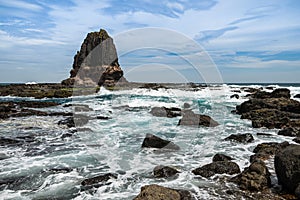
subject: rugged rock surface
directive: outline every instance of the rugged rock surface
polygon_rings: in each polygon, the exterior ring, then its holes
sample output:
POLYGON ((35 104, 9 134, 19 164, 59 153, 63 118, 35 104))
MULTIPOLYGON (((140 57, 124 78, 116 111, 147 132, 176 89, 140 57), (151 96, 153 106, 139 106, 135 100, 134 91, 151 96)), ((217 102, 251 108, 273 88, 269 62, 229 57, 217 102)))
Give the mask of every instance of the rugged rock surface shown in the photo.
POLYGON ((296 127, 300 127, 300 102, 290 99, 290 90, 282 88, 284 89, 277 89, 270 93, 263 91, 259 91, 251 95, 252 99, 249 100, 236 107, 236 113, 242 115, 241 118, 244 119, 250 119, 254 128, 264 127, 271 128, 296 127))
POLYGON ((174 150, 178 150, 181 148, 172 142, 167 140, 165 140, 156 136, 152 134, 147 134, 142 144, 142 148, 157 148, 161 149, 162 148, 174 150))
POLYGON ((297 145, 291 144, 275 155, 275 170, 277 175, 278 181, 278 183, 282 185, 284 189, 293 194, 294 193, 296 192, 297 187, 299 187, 300 181, 300 145, 297 145))
POLYGON ((159 117, 166 117, 171 118, 179 116, 181 116, 181 110, 180 108, 176 108, 172 107, 173 108, 159 107, 153 107, 150 112, 153 115, 159 117))
POLYGON ((182 112, 183 117, 179 120, 178 125, 191 126, 199 127, 202 126, 210 127, 214 127, 219 125, 219 123, 214 120, 209 116, 205 115, 196 114, 192 111, 190 110, 186 110, 182 112))
POLYGON ((229 156, 223 154, 219 154, 219 153, 215 155, 214 154, 213 160, 212 158, 213 162, 222 161, 230 161, 234 159, 229 156))
POLYGON ((287 136, 292 137, 300 137, 300 128, 288 127, 289 128, 285 128, 279 131, 278 134, 279 135, 287 136))
POLYGON ((249 167, 245 168, 243 172, 236 176, 231 179, 231 181, 237 184, 240 188, 244 190, 255 191, 261 191, 265 189, 270 187, 271 185, 270 173, 269 173, 268 169, 263 161, 256 161, 252 163, 251 163, 249 167))
POLYGON ((272 156, 276 154, 275 153, 280 151, 282 149, 289 145, 289 143, 287 142, 278 143, 276 142, 271 142, 267 143, 263 143, 259 144, 254 148, 253 153, 256 153, 250 157, 250 162, 253 162, 257 160, 263 160, 263 161, 268 159, 272 156))
POLYGON ((211 163, 195 169, 191 172, 194 173, 196 175, 200 175, 203 177, 208 178, 216 174, 231 174, 229 175, 240 173, 240 171, 239 167, 236 163, 229 161, 217 161, 212 163, 211 163))
POLYGON ((241 143, 249 143, 254 141, 254 140, 253 136, 249 133, 245 133, 247 134, 233 134, 225 138, 224 140, 229 141, 233 141, 241 143))
POLYGON ((170 177, 175 175, 180 172, 179 171, 172 167, 160 165, 158 166, 157 166, 153 169, 153 173, 155 177, 160 178, 165 178, 170 177))
POLYGON ((140 194, 136 197, 135 196, 134 200, 194 200, 194 199, 189 191, 173 189, 157 185, 148 185, 142 187, 141 190, 140 194))
POLYGON ((106 173, 108 174, 101 175, 94 177, 83 180, 81 183, 82 186, 93 186, 97 187, 98 184, 99 186, 104 184, 109 180, 113 178, 114 179, 118 178, 117 177, 117 175, 110 173, 106 173))
POLYGON ((110 87, 114 86, 119 80, 126 81, 123 77, 123 72, 119 65, 118 60, 116 49, 112 39, 105 30, 102 29, 98 32, 94 32, 88 33, 83 43, 82 43, 80 51, 78 51, 74 57, 74 60, 72 69, 70 72, 70 78, 62 81, 62 85, 80 85, 93 86, 102 85, 110 87))

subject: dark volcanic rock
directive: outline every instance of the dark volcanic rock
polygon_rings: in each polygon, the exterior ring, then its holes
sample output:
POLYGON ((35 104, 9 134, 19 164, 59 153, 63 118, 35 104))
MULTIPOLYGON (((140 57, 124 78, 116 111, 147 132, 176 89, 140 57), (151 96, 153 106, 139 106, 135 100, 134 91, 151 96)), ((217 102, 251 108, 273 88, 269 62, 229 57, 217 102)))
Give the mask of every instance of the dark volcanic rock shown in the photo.
POLYGON ((213 162, 222 161, 229 161, 234 159, 229 156, 223 154, 219 154, 219 153, 215 155, 214 154, 213 161, 213 162))
POLYGON ((154 176, 158 178, 165 178, 170 177, 175 175, 180 172, 179 171, 172 167, 159 165, 160 166, 156 166, 153 171, 154 176))
POLYGON ((300 137, 297 137, 293 139, 293 141, 299 144, 300 144, 300 137))
POLYGON ((84 41, 81 46, 81 48, 74 57, 73 68, 70 72, 70 78, 63 81, 62 80, 62 84, 67 85, 88 85, 92 86, 101 85, 112 87, 120 80, 126 81, 125 78, 121 79, 123 75, 123 72, 118 62, 117 52, 112 38, 108 34, 105 30, 102 29, 98 32, 92 32, 87 35, 84 41))
POLYGON ((284 189, 291 193, 294 193, 300 183, 300 145, 297 145, 291 144, 275 155, 275 170, 277 175, 278 181, 278 183, 282 185, 284 189))
POLYGON ((180 120, 179 119, 178 125, 191 126, 201 127, 199 126, 213 127, 218 126, 219 124, 209 116, 205 115, 196 114, 192 111, 191 110, 187 110, 182 112, 183 116, 180 120))
POLYGON ((175 144, 174 143, 167 140, 162 139, 152 134, 147 134, 142 144, 142 148, 157 148, 161 149, 162 148, 175 150, 179 150, 181 148, 175 144))
POLYGON ((180 108, 176 108, 172 107, 173 108, 159 107, 153 107, 150 112, 153 115, 159 117, 166 117, 171 118, 179 116, 181 116, 181 110, 180 108))
POLYGON ((165 86, 160 84, 154 83, 146 83, 148 84, 144 84, 143 86, 140 86, 140 88, 150 89, 157 90, 162 88, 163 89, 169 89, 165 86))
POLYGON ((276 155, 274 154, 279 151, 283 148, 284 148, 290 144, 287 142, 278 143, 274 142, 270 142, 268 143, 263 143, 259 144, 254 148, 253 153, 256 153, 250 157, 250 162, 254 162, 256 160, 266 160, 270 158, 270 156, 276 155))
POLYGON ((241 143, 249 143, 254 141, 254 140, 253 136, 249 133, 245 133, 247 134, 233 134, 225 138, 224 140, 229 141, 229 140, 234 141, 241 143))
POLYGON ((194 200, 194 199, 189 191, 173 189, 153 184, 154 185, 151 185, 143 186, 139 195, 134 198, 134 200, 194 200))
POLYGON ((263 161, 254 161, 256 162, 251 163, 249 167, 245 168, 245 170, 240 174, 235 177, 232 178, 231 181, 236 183, 240 188, 244 190, 255 191, 261 191, 265 189, 270 187, 271 185, 270 173, 269 173, 268 169, 263 161))
POLYGON ((285 128, 279 131, 278 134, 279 135, 287 136, 292 137, 300 137, 300 128, 299 128, 287 127, 289 128, 285 128))
POLYGON ((218 161, 211 163, 195 169, 191 172, 194 173, 196 175, 200 175, 203 177, 208 178, 216 174, 228 174, 232 175, 233 174, 240 173, 240 171, 239 167, 236 163, 229 161, 218 161))
POLYGON ((285 98, 289 99, 291 97, 290 92, 290 90, 286 88, 278 88, 280 89, 276 89, 270 93, 268 92, 262 91, 258 91, 251 96, 254 98, 260 99, 271 98, 285 98))
POLYGON ((239 99, 239 95, 238 94, 234 94, 230 96, 230 98, 234 98, 239 99))
POLYGON ((293 97, 296 98, 300 98, 300 94, 297 94, 293 97))
POLYGON ((108 174, 101 175, 94 177, 83 180, 81 183, 82 186, 89 186, 98 184, 102 184, 106 182, 110 179, 112 178, 116 179, 117 177, 117 175, 110 173, 106 173, 108 174))

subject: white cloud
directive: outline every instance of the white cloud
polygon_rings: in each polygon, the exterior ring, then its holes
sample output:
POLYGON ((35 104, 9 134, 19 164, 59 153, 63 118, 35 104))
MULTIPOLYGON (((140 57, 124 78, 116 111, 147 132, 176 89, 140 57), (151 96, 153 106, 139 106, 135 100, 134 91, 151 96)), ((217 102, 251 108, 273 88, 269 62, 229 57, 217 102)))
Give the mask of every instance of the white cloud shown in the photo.
POLYGON ((26 2, 17 0, 0 0, 0 4, 4 5, 4 6, 16 8, 29 10, 32 11, 40 11, 44 8, 40 6, 39 5, 26 2))

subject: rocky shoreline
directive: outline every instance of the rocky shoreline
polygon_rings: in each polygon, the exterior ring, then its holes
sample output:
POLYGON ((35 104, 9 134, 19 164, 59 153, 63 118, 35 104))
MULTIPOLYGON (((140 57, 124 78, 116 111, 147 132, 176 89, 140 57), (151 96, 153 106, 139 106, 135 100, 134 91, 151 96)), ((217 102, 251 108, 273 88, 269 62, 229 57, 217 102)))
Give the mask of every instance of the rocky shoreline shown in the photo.
MULTIPOLYGON (((271 142, 257 145, 253 151, 254 154, 249 158, 250 164, 247 168, 241 170, 232 157, 222 154, 216 154, 213 158, 212 163, 206 164, 190 171, 197 176, 209 179, 217 175, 217 181, 222 181, 224 180, 228 183, 234 183, 240 190, 234 190, 227 188, 225 193, 229 196, 233 196, 238 193, 250 199, 295 199, 300 198, 300 145, 290 144, 288 142, 278 143, 271 142), (269 170, 265 162, 271 159, 274 161, 278 182, 282 187, 281 190, 271 183, 269 170)), ((240 115, 242 119, 248 119, 252 121, 253 128, 264 127, 271 129, 276 128, 280 128, 279 135, 283 135, 287 137, 300 137, 300 103, 291 98, 290 91, 286 89, 276 89, 272 92, 268 92, 247 88, 248 91, 254 91, 249 96, 241 98, 250 98, 231 112, 240 115)), ((110 118, 103 116, 99 116, 92 119, 83 115, 63 112, 42 112, 35 109, 60 105, 59 103, 51 102, 26 101, 14 102, 7 101, 0 103, 0 120, 4 119, 29 116, 62 116, 69 117, 57 123, 60 125, 65 125, 70 128, 82 126, 90 120, 105 120, 110 118)), ((0 96, 13 96, 43 98, 65 98, 71 95, 71 87, 63 87, 59 84, 39 84, 35 85, 16 85, 0 86, 0 96), (54 95, 56 91, 61 91, 65 91, 60 95, 54 95)), ((153 116, 170 118, 175 117, 181 117, 177 125, 184 126, 190 126, 195 128, 204 126, 208 128, 220 125, 215 120, 208 116, 197 114, 191 111, 187 103, 181 108, 154 107, 149 111, 153 116)), ((142 188, 140 194, 134 199, 159 199, 159 198, 176 200, 187 199, 185 200, 194 199, 192 190, 190 191, 178 189, 173 189, 156 185, 147 185, 142 188)), ((119 90, 123 89, 144 88, 151 90, 174 88, 196 90, 200 90, 208 86, 199 85, 191 87, 181 84, 151 84, 127 83, 120 86, 114 86, 119 90)), ((147 134, 140 148, 151 148, 175 151, 179 150, 180 146, 173 142, 156 136, 151 134, 147 134)), ((109 173, 102 175, 93 177, 83 180, 81 184, 84 190, 107 184, 113 179, 117 178, 116 174, 109 173)), ((157 166, 153 171, 153 176, 157 178, 166 178, 175 176, 181 171, 171 166, 157 166)), ((235 144, 244 143, 251 143, 254 139, 252 135, 247 133, 232 134, 223 141, 229 141, 235 144)), ((30 142, 31 138, 15 138, 14 140, 9 138, 1 138, 0 141, 1 146, 30 142)), ((89 111, 91 109, 82 105, 69 105, 81 112, 89 111)), ((68 103, 63 105, 67 107, 68 103)))

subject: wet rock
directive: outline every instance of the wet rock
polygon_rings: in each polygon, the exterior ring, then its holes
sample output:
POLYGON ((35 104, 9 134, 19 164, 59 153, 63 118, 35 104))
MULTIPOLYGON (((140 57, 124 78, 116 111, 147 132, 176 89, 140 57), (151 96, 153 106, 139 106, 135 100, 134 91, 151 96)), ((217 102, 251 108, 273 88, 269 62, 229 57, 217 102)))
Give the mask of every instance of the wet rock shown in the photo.
POLYGON ((151 89, 155 90, 162 89, 169 89, 167 87, 161 84, 153 83, 148 83, 146 84, 142 85, 144 86, 140 86, 140 88, 151 89))
POLYGON ((297 94, 293 97, 296 98, 300 98, 300 94, 297 94))
POLYGON ((22 143, 22 141, 14 139, 8 138, 0 137, 0 146, 15 145, 22 143))
POLYGON ((270 158, 271 156, 275 155, 275 153, 279 151, 283 148, 284 148, 290 144, 287 142, 278 143, 276 142, 271 142, 267 143, 263 143, 259 144, 254 148, 253 153, 256 153, 250 157, 250 162, 254 162, 256 160, 266 160, 270 158))
POLYGON ((279 131, 278 134, 279 135, 287 136, 292 137, 300 137, 300 128, 299 128, 287 127, 289 128, 285 128, 279 131))
POLYGON ((270 86, 267 86, 266 89, 270 90, 274 90, 274 87, 270 86))
POLYGON ((90 118, 88 116, 76 114, 76 115, 72 116, 74 117, 69 117, 65 119, 58 122, 58 125, 65 125, 70 128, 77 126, 83 126, 89 122, 90 118))
POLYGON ((180 172, 179 171, 172 167, 159 165, 160 166, 156 166, 153 171, 154 176, 158 178, 165 178, 170 177, 175 175, 180 172))
POLYGON ((222 161, 230 161, 234 159, 232 158, 231 157, 224 154, 219 154, 219 153, 215 155, 214 154, 213 161, 213 162, 222 161))
POLYGON ((171 118, 181 116, 181 110, 180 108, 176 108, 172 107, 173 108, 159 107, 153 107, 150 112, 153 115, 159 117, 166 117, 171 118))
POLYGON ((152 184, 154 185, 147 185, 142 187, 141 190, 140 194, 133 199, 135 200, 194 200, 194 199, 189 191, 185 190, 182 190, 174 189, 152 184))
POLYGON ((297 137, 293 139, 293 141, 299 144, 300 144, 300 137, 297 137))
POLYGON ((265 189, 270 187, 271 185, 270 173, 269 173, 268 169, 263 161, 256 161, 252 163, 251 163, 249 167, 245 168, 243 172, 229 180, 237 184, 240 188, 244 190, 255 191, 261 191, 265 189))
POLYGON ((192 111, 191 110, 187 110, 182 112, 183 116, 180 120, 179 119, 178 125, 191 126, 199 127, 202 126, 210 127, 214 127, 219 125, 219 123, 214 120, 209 116, 205 115, 196 114, 192 111))
POLYGON ((174 150, 178 150, 181 148, 172 142, 167 140, 165 140, 156 136, 152 134, 147 134, 142 144, 142 148, 157 148, 161 149, 162 148, 174 150))
POLYGON ((241 143, 249 143, 254 141, 254 140, 253 136, 249 133, 245 133, 247 134, 233 134, 229 136, 224 139, 226 141, 233 141, 241 143))
POLYGON ((103 116, 97 116, 96 119, 105 120, 113 119, 111 117, 103 116))
POLYGON ((186 109, 190 108, 192 106, 188 103, 184 103, 183 108, 186 109))
POLYGON ((296 145, 292 144, 283 149, 275 155, 275 169, 277 176, 278 179, 278 183, 282 185, 283 189, 284 189, 293 194, 294 194, 296 190, 300 183, 300 145, 296 145))
POLYGON ((101 175, 94 177, 83 180, 81 183, 82 186, 93 186, 95 187, 100 186, 104 184, 111 179, 117 179, 117 175, 116 174, 108 173, 107 174, 101 175))
POLYGON ((268 92, 262 91, 258 91, 251 96, 254 98, 260 99, 273 98, 285 98, 289 99, 291 97, 290 92, 290 90, 286 88, 278 88, 280 89, 276 89, 270 93, 268 92))
POLYGON ((257 136, 274 136, 272 134, 266 133, 257 133, 257 136))
POLYGON ((238 94, 234 94, 230 96, 230 98, 234 98, 239 99, 239 95, 238 94))
POLYGON ((194 173, 196 175, 200 175, 203 177, 208 178, 216 174, 228 174, 232 175, 233 174, 240 173, 240 171, 239 167, 236 163, 229 161, 218 161, 211 163, 195 169, 191 172, 194 173))
POLYGON ((98 32, 94 32, 88 33, 86 37, 81 46, 81 48, 74 57, 73 67, 70 73, 70 78, 62 81, 62 85, 70 85, 77 84, 75 85, 98 86, 96 85, 102 86, 113 87, 119 80, 126 81, 125 77, 122 80, 123 72, 119 64, 116 49, 112 39, 105 30, 102 29, 98 32))

